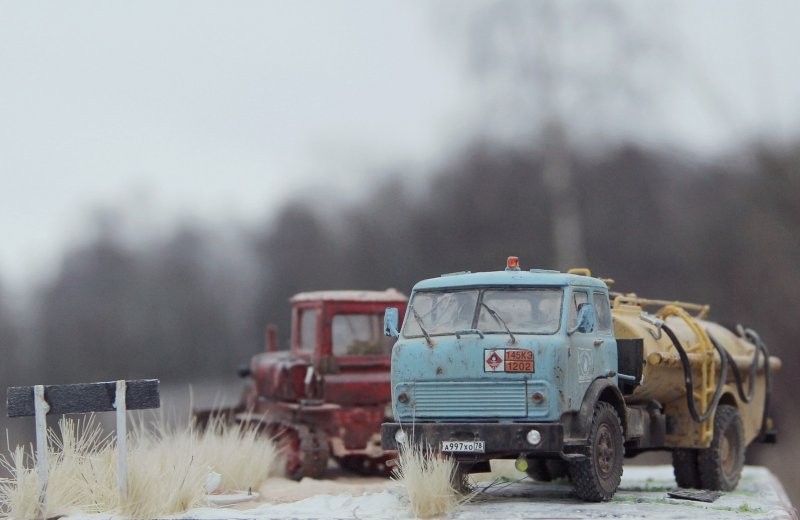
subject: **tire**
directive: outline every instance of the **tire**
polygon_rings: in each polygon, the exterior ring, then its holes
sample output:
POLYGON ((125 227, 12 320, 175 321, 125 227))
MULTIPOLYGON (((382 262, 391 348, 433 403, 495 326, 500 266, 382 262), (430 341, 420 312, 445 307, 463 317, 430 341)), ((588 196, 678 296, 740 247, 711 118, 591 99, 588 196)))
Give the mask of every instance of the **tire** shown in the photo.
POLYGON ((714 420, 713 439, 710 447, 698 451, 698 464, 700 480, 700 486, 704 489, 724 491, 731 491, 736 488, 741 475, 745 457, 745 447, 743 425, 738 411, 735 407, 728 405, 719 405, 716 411, 714 420))
POLYGON ((568 468, 565 461, 558 459, 533 459, 528 461, 529 465, 526 471, 527 475, 534 480, 542 482, 548 482, 562 478, 568 477, 568 468))
POLYGON ((298 481, 305 477, 318 479, 326 472, 329 454, 326 436, 321 433, 310 430, 307 426, 295 424, 289 425, 273 425, 269 428, 276 433, 271 436, 280 448, 285 458, 285 473, 288 478, 298 481))
POLYGON ((472 487, 469 478, 469 473, 470 465, 454 461, 455 466, 452 474, 451 475, 451 486, 459 495, 467 495, 472 492, 472 487))
POLYGON ((569 473, 574 485, 576 493, 581 500, 594 502, 606 501, 611 499, 619 486, 623 470, 624 444, 623 433, 619 417, 612 405, 604 402, 597 402, 594 412, 584 459, 569 463, 569 473))
POLYGON ((680 488, 697 489, 701 488, 698 461, 698 450, 694 449, 679 448, 672 451, 672 461, 676 483, 680 488))

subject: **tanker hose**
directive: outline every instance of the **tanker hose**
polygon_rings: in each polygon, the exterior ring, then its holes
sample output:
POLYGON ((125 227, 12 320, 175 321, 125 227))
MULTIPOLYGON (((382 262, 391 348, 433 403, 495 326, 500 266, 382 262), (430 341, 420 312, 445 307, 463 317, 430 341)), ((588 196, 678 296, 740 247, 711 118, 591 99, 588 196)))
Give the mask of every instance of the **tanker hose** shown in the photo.
MULTIPOLYGON (((752 336, 740 330, 740 336, 752 342, 756 347, 749 371, 748 389, 746 395, 743 386, 742 375, 732 356, 726 350, 726 353, 732 366, 734 378, 736 382, 737 390, 739 396, 742 401, 749 404, 754 397, 755 389, 755 382, 760 355, 763 355, 765 360, 765 370, 768 374, 768 356, 760 340, 754 341, 752 336)), ((759 336, 753 332, 756 338, 759 336)))
MULTIPOLYGON (((766 346, 761 339, 759 334, 750 328, 744 329, 740 326, 737 326, 737 331, 740 336, 754 344, 757 348, 757 352, 754 355, 754 361, 751 370, 749 386, 749 393, 747 402, 752 399, 753 388, 759 353, 764 357, 765 394, 761 428, 758 436, 759 440, 763 437, 767 427, 769 403, 771 398, 771 381, 769 359, 769 352, 766 346)), ((736 372, 734 372, 739 387, 740 397, 742 397, 742 389, 736 372)))
POLYGON ((662 328, 667 334, 675 347, 681 360, 684 374, 688 409, 694 421, 699 423, 707 421, 715 411, 722 393, 725 381, 727 377, 728 359, 724 350, 709 333, 709 338, 713 346, 719 352, 721 363, 720 372, 720 376, 710 404, 702 415, 698 412, 694 398, 694 384, 691 366, 687 353, 674 333, 665 323, 662 328))

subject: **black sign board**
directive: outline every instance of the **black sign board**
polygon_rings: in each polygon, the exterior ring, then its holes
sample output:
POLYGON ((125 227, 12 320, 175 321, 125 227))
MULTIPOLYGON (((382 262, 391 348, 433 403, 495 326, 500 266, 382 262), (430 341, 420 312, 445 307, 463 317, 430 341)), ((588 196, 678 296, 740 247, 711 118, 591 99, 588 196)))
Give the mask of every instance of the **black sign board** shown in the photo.
MULTIPOLYGON (((116 382, 100 382, 96 383, 58 385, 44 385, 44 392, 45 400, 49 406, 48 414, 64 414, 115 411, 116 382)), ((126 381, 125 406, 127 410, 156 408, 160 407, 159 380, 154 379, 126 381)), ((9 417, 31 416, 35 415, 34 402, 34 386, 9 387, 7 391, 7 413, 9 417)))

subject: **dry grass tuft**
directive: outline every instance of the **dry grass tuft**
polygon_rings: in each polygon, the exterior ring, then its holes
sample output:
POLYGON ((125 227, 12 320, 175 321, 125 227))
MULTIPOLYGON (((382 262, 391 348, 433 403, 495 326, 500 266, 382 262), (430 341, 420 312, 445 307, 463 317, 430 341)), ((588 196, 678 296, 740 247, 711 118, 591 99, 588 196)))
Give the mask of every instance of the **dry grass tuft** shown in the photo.
POLYGON ((222 475, 221 485, 221 489, 247 491, 257 489, 262 482, 279 472, 279 450, 274 442, 268 440, 260 430, 260 424, 228 424, 218 417, 211 420, 198 439, 197 452, 204 464, 212 471, 222 475))
MULTIPOLYGON (((68 512, 79 510, 79 505, 87 501, 93 489, 82 482, 88 473, 87 462, 92 454, 106 450, 110 444, 109 437, 103 437, 100 428, 90 415, 86 420, 80 422, 69 419, 62 419, 59 423, 60 436, 49 430, 48 457, 49 472, 44 511, 46 517, 50 517, 55 511, 68 512)), ((0 463, 12 476, 0 482, 0 506, 3 512, 14 518, 36 518, 40 513, 38 490, 38 478, 33 462, 32 445, 27 452, 23 446, 17 446, 8 456, 0 454, 0 463)))
MULTIPOLYGON (((257 488, 273 472, 278 451, 274 443, 250 429, 218 423, 201 433, 190 426, 182 428, 167 428, 161 423, 153 429, 146 428, 141 421, 133 428, 128 441, 127 470, 127 495, 123 499, 118 490, 116 444, 112 436, 104 436, 92 417, 80 422, 64 418, 59 423, 60 436, 49 431, 49 475, 44 511, 45 517, 74 513, 104 513, 121 514, 129 518, 149 518, 180 513, 197 506, 206 504, 206 482, 211 471, 222 474, 222 487, 226 490, 257 488)), ((7 479, 0 479, 0 510, 10 518, 22 519, 39 517, 37 479, 31 448, 16 447, 8 456, 0 455, 0 462, 12 476, 7 479)))
MULTIPOLYGON (((170 429, 160 428, 153 433, 136 427, 129 447, 128 470, 128 486, 126 499, 120 503, 119 509, 125 516, 135 518, 151 518, 161 515, 179 513, 200 505, 205 504, 205 484, 209 471, 198 453, 197 436, 189 429, 170 429)), ((115 467, 116 459, 107 462, 108 466, 115 467)))
POLYGON ((31 469, 32 465, 29 460, 30 457, 22 446, 17 446, 8 456, 4 455, 0 456, 0 464, 10 473, 12 477, 0 479, 0 499, 2 499, 2 509, 4 514, 9 515, 13 518, 36 518, 38 513, 37 478, 35 472, 31 469))
POLYGON ((58 423, 59 436, 53 431, 49 430, 48 454, 49 470, 47 493, 46 518, 60 512, 80 511, 83 504, 92 504, 92 511, 99 511, 94 502, 94 495, 103 489, 98 481, 97 470, 103 467, 94 461, 97 456, 107 457, 107 453, 114 455, 112 437, 104 433, 92 414, 79 421, 64 417, 58 423))
POLYGON ((398 455, 398 464, 393 471, 393 477, 406 487, 413 514, 419 518, 427 518, 438 517, 449 513, 471 497, 463 495, 454 485, 460 477, 456 476, 456 465, 452 458, 441 456, 430 447, 423 448, 417 445, 411 444, 401 446, 398 455))

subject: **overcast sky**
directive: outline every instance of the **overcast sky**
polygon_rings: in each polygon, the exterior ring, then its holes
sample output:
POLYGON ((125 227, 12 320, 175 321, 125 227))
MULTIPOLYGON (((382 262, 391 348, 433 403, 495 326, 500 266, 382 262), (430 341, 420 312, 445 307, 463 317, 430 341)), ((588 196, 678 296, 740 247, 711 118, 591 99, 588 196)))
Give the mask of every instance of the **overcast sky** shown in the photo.
MULTIPOLYGON (((179 214, 211 219, 221 215, 247 222, 266 218, 290 194, 323 186, 338 200, 362 193, 370 183, 369 173, 384 167, 423 168, 469 133, 496 94, 467 71, 459 37, 448 34, 447 12, 432 1, 289 1, 15 2, 0 0, 0 259, 0 279, 10 286, 31 280, 53 265, 64 244, 83 232, 89 210, 103 204, 141 205, 143 218, 159 224, 179 214)), ((658 124, 625 131, 671 145, 709 151, 758 133, 788 139, 796 135, 800 120, 798 2, 768 2, 700 3, 656 3, 656 14, 637 16, 679 47, 676 52, 686 58, 677 79, 655 87, 664 102, 658 124)), ((470 8, 491 2, 466 3, 470 8)))

